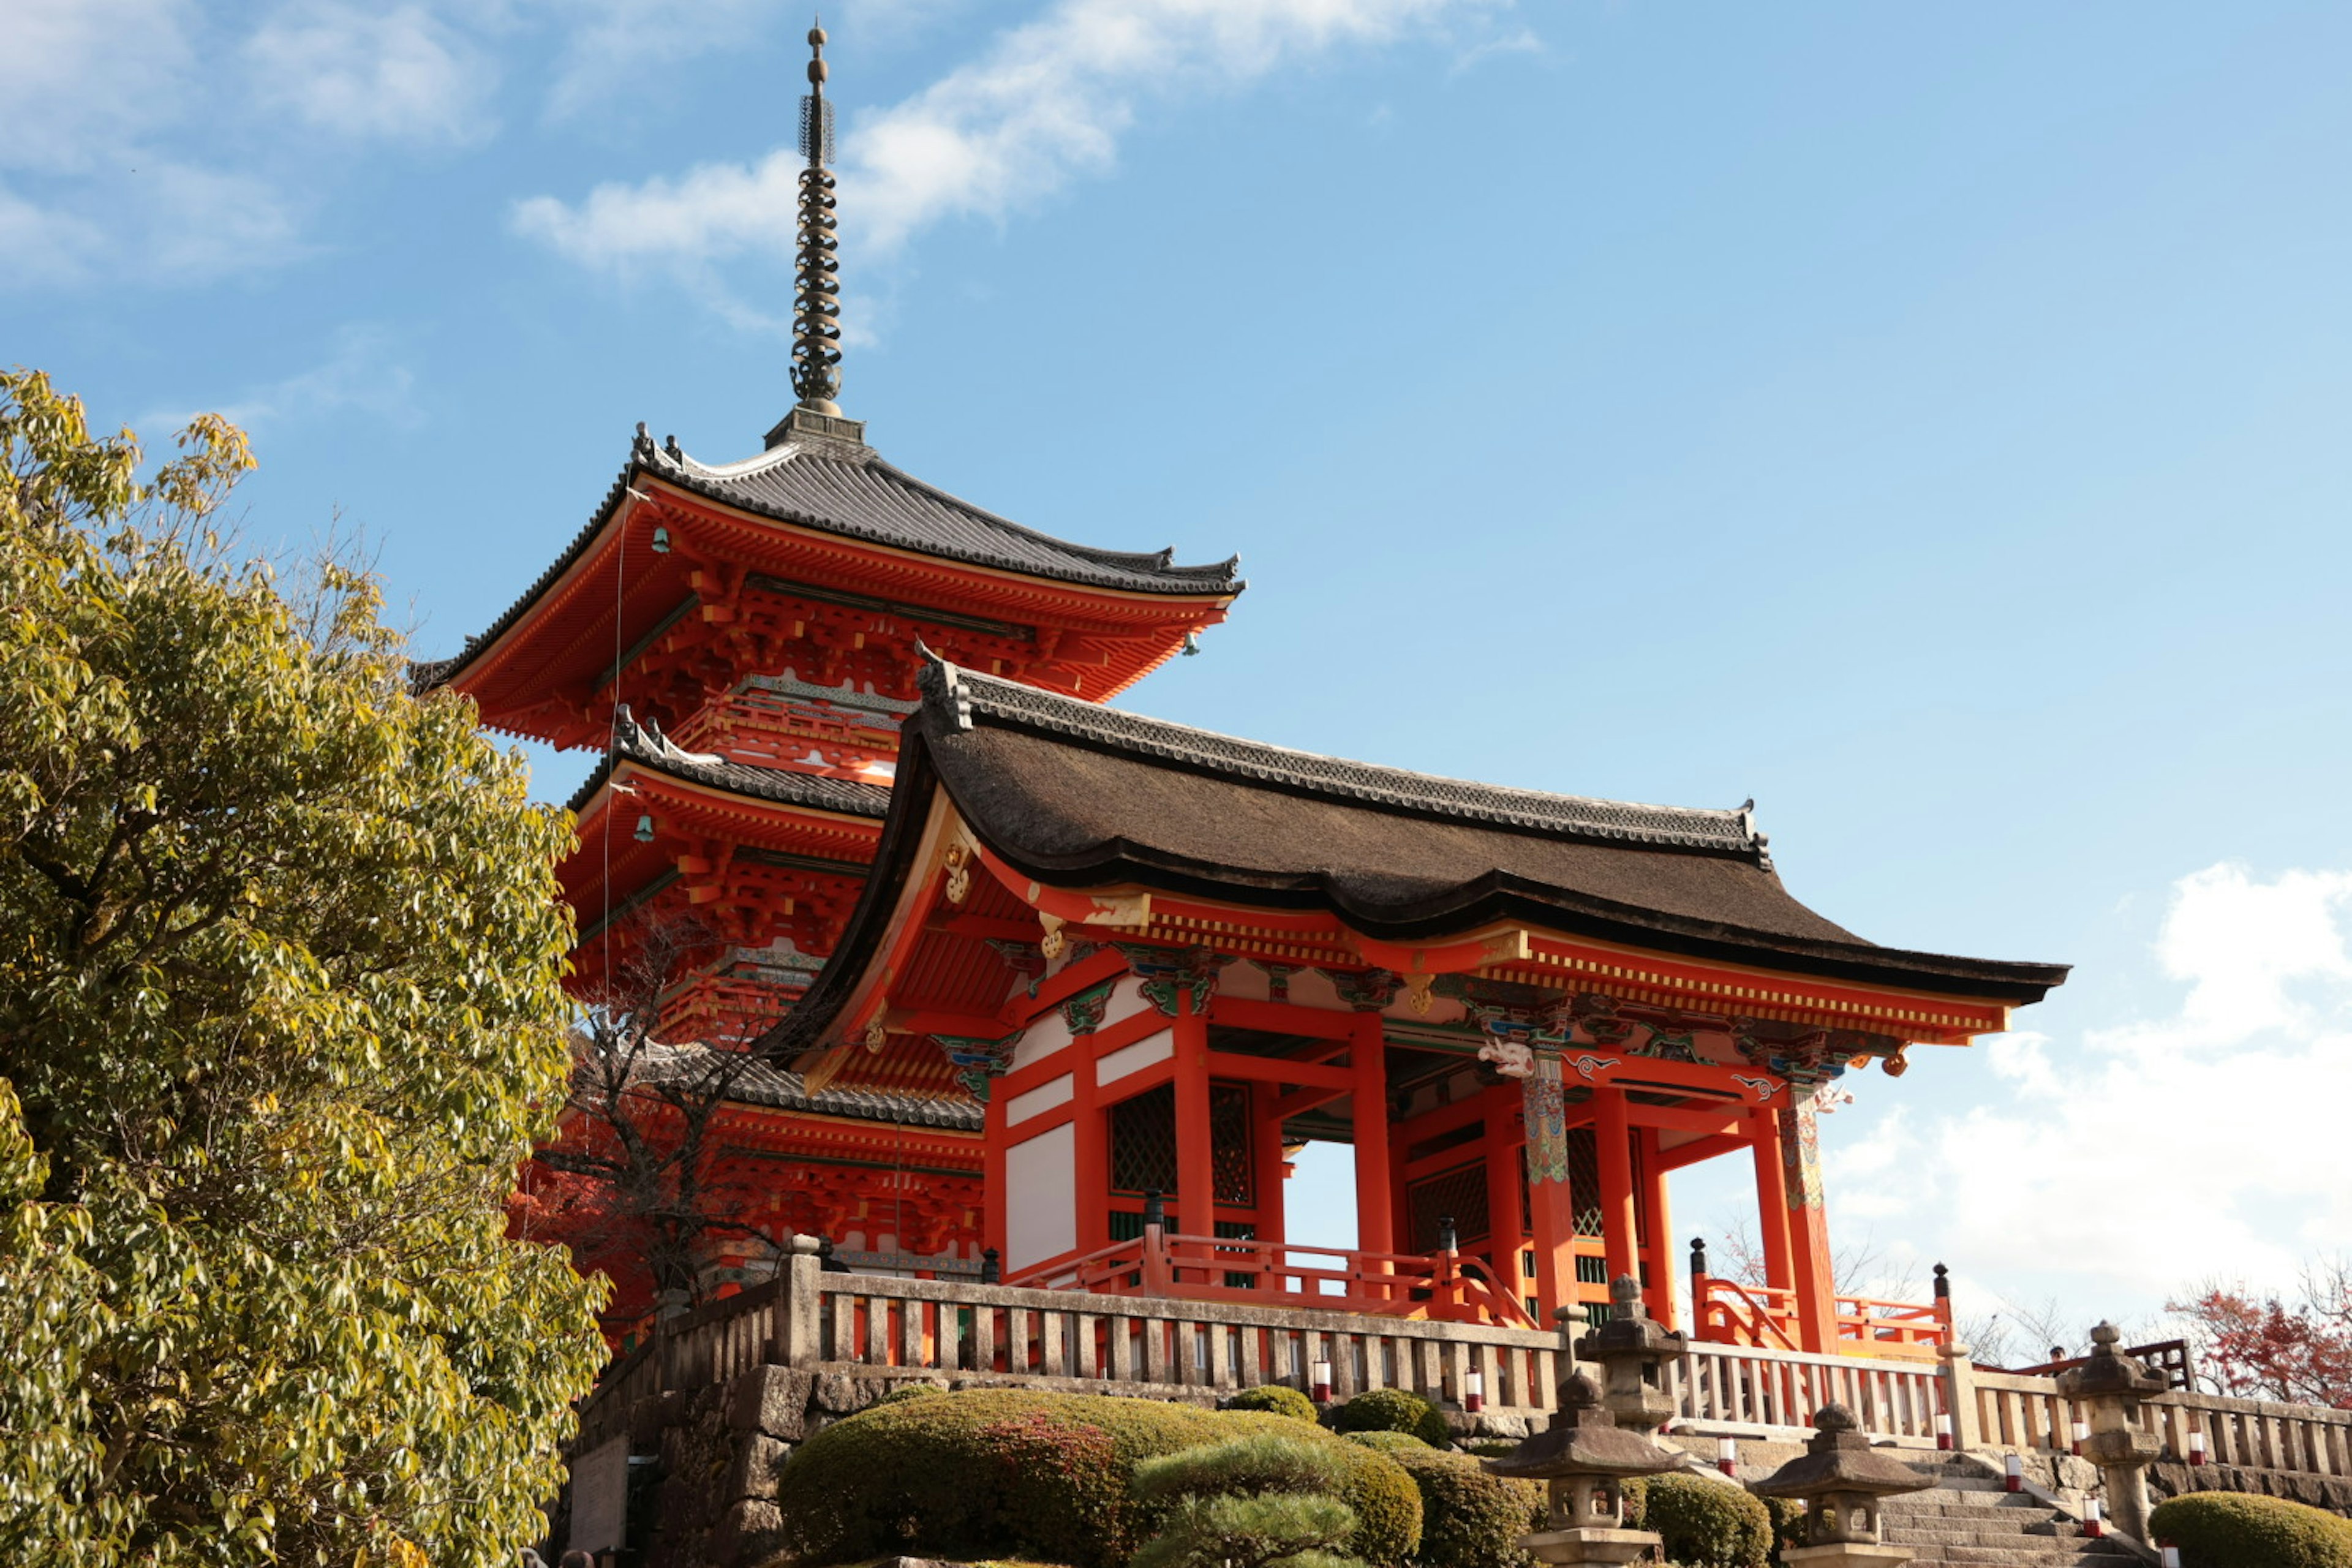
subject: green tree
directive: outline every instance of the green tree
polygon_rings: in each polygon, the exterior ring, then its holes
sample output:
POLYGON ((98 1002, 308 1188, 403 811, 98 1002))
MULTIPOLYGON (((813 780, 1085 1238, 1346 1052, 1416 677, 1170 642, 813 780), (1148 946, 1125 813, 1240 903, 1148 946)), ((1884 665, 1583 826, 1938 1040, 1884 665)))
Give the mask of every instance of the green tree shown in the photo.
POLYGON ((1161 1531, 1136 1552, 1131 1568, 1363 1568, 1336 1550, 1357 1528, 1355 1511, 1337 1496, 1349 1484, 1344 1459, 1327 1442, 1264 1431, 1147 1460, 1135 1471, 1135 1495, 1168 1508, 1161 1531))
POLYGON ((372 580, 330 562, 303 594, 282 594, 266 565, 235 561, 208 523, 252 461, 242 434, 215 416, 197 419, 146 483, 135 437, 92 438, 79 405, 35 372, 0 374, 0 1555, 39 1563, 509 1563, 560 1479, 559 1447, 602 1361, 592 1288, 555 1251, 509 1239, 502 1200, 563 1092, 567 1062, 559 971, 571 935, 551 870, 568 826, 528 799, 520 763, 480 738, 467 703, 412 699, 372 580))

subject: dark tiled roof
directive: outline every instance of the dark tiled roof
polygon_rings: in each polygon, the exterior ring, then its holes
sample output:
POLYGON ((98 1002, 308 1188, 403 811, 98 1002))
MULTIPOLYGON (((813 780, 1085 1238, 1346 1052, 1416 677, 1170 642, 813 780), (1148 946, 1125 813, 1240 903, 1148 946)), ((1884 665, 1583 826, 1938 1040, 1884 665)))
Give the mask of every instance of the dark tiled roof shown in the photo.
POLYGON ((1484 784, 1307 752, 1139 716, 934 661, 924 671, 926 696, 1008 727, 1066 737, 1084 744, 1152 758, 1224 777, 1324 799, 1391 808, 1414 815, 1457 819, 1594 839, 1712 851, 1760 859, 1767 840, 1754 830, 1752 806, 1718 810, 1640 805, 1484 784))
POLYGON ((1394 942, 1444 941, 1503 920, 1633 947, 1792 973, 2016 1004, 2032 1003, 2066 976, 2064 966, 1948 956, 1876 946, 1823 918, 1790 895, 1775 872, 1749 810, 1684 810, 1508 789, 1323 757, 1140 717, 1016 685, 933 660, 922 676, 923 706, 907 723, 891 802, 866 894, 836 950, 803 999, 754 1047, 782 1060, 817 1047, 881 951, 936 795, 944 791, 963 821, 1009 868, 1045 885, 1075 889, 1139 887, 1272 910, 1325 910, 1361 934, 1394 942))
POLYGON ((729 762, 714 755, 684 752, 658 733, 630 720, 625 708, 607 757, 567 801, 567 808, 577 816, 606 784, 616 763, 625 760, 676 778, 756 798, 878 820, 887 815, 890 793, 887 786, 822 776, 792 769, 762 767, 729 762))
POLYGON ((412 689, 421 692, 445 681, 520 620, 531 606, 591 547, 635 479, 648 474, 686 490, 785 522, 951 561, 1107 589, 1192 596, 1239 594, 1238 556, 1215 563, 1177 565, 1171 550, 1129 553, 1076 544, 1023 527, 915 479, 869 451, 849 458, 836 444, 809 448, 788 440, 741 464, 710 466, 656 445, 640 425, 628 463, 584 526, 555 561, 492 625, 448 658, 411 662, 412 689))
MULTIPOLYGON (((985 1107, 969 1098, 913 1095, 831 1085, 814 1095, 808 1094, 802 1075, 759 1061, 739 1062, 725 1098, 734 1102, 884 1122, 939 1127, 977 1132, 984 1127, 985 1107)), ((692 1079, 710 1071, 720 1057, 709 1047, 700 1045, 652 1047, 646 1050, 635 1070, 640 1076, 657 1080, 678 1077, 692 1079)))
POLYGON ((1175 565, 1172 549, 1149 552, 1116 552, 1076 544, 1021 526, 914 478, 870 452, 856 459, 800 449, 788 442, 744 463, 714 468, 655 449, 640 457, 659 478, 750 511, 870 542, 1056 580, 1129 591, 1205 595, 1236 591, 1237 557, 1206 564, 1175 565))

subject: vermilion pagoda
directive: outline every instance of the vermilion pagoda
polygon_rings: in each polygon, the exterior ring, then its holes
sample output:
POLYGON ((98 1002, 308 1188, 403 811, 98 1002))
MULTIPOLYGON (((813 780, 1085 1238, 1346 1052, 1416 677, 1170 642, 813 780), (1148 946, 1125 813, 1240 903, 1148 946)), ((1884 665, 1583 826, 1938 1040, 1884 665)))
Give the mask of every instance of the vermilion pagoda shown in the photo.
MULTIPOLYGON (((660 1037, 677 1047, 761 1052, 720 1125, 749 1226, 824 1234, 865 1269, 977 1274, 991 1251, 1008 1278, 1076 1289, 1310 1300, 1364 1310, 1516 1321, 1573 1300, 1604 1307, 1612 1275, 1642 1279, 1654 1317, 1675 1321, 1668 1173, 1723 1154, 1751 1161, 1767 1263, 1762 1282, 1694 1279, 1696 1331, 1756 1344, 1921 1353, 1948 1329, 1940 1308, 1841 1299, 1833 1285, 1812 1118, 1823 1088, 1874 1062, 1899 1075, 1914 1045, 1963 1045, 2063 979, 2062 967, 1955 959, 1873 946, 1800 904, 1780 886, 1749 813, 1633 805, 1409 774, 1160 723, 1102 706, 1222 618, 1242 586, 1234 568, 1077 546, 1023 529, 892 468, 839 411, 828 116, 818 60, 805 112, 795 406, 750 460, 712 467, 645 434, 590 523, 511 610, 422 682, 467 694, 491 728, 608 755, 572 803, 582 837, 561 875, 580 922, 574 984, 601 996, 653 930, 692 934, 658 1005, 660 1037), (1292 1236, 1282 1196, 1292 1152, 1318 1138, 1354 1147, 1357 1235, 1292 1236)), ((621 1321, 647 1304, 624 1258, 593 1257, 622 1279, 621 1321)))

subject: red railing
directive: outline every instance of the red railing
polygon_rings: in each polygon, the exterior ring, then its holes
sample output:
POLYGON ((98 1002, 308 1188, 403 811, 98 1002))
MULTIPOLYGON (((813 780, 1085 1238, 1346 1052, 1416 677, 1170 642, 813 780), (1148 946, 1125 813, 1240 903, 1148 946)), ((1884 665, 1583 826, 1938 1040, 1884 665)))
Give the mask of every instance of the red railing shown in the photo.
MULTIPOLYGON (((1793 1351, 1801 1347, 1801 1331, 1797 1300, 1793 1290, 1738 1282, 1717 1276, 1696 1275, 1692 1278, 1698 1339, 1712 1342, 1793 1351)), ((1834 1336, 1841 1351, 1901 1359, 1933 1360, 1937 1346, 1950 1339, 1951 1328, 1946 1299, 1928 1304, 1907 1303, 1842 1294, 1834 1299, 1834 1336)))
POLYGON ((1498 1286, 1482 1264, 1451 1251, 1424 1256, 1373 1253, 1244 1239, 1171 1235, 1150 1226, 1141 1237, 1024 1271, 1004 1281, 1009 1285, 1111 1294, 1225 1300, 1266 1305, 1291 1303, 1342 1311, 1526 1328, 1538 1327, 1521 1302, 1498 1286))

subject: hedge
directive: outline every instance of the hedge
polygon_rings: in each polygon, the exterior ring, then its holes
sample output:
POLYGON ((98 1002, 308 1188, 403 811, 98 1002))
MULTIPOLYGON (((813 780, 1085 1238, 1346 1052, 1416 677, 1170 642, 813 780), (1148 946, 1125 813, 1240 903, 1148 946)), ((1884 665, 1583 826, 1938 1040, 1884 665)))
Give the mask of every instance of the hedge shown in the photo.
POLYGON ((2180 1549, 2185 1568, 2352 1568, 2352 1520, 2286 1500, 2251 1494, 2200 1492, 2179 1496, 2159 1505, 2150 1516, 2150 1533, 2159 1542, 2169 1542, 2180 1549))
POLYGON ((1398 1449, 1409 1449, 1424 1452, 1433 1451, 1429 1444, 1412 1433, 1391 1430, 1364 1430, 1342 1434, 1344 1441, 1381 1451, 1392 1452, 1398 1449))
POLYGON ((1143 1459, 1255 1431, 1270 1430, 1329 1446, 1343 1456, 1350 1484, 1342 1497, 1359 1517, 1347 1551, 1376 1568, 1400 1568, 1411 1560, 1421 1535, 1421 1499, 1410 1478, 1389 1457, 1276 1415, 1222 1411, 1113 1396, 982 1389, 878 1405, 824 1429, 796 1449, 778 1479, 785 1551, 803 1563, 843 1563, 902 1554, 967 1561, 1015 1557, 1086 1568, 1119 1568, 1157 1527, 1158 1510, 1129 1495, 1135 1467, 1143 1459))
POLYGON ((1533 1560, 1517 1546, 1521 1537, 1544 1526, 1548 1512, 1547 1489, 1538 1482, 1492 1476, 1474 1458, 1420 1447, 1400 1447, 1390 1455, 1412 1478, 1422 1498, 1423 1534, 1415 1568, 1532 1568, 1533 1560))
POLYGON ((1452 1434, 1442 1414, 1423 1397, 1399 1389, 1380 1389, 1356 1394, 1334 1412, 1331 1425, 1339 1432, 1389 1430, 1412 1433, 1433 1447, 1443 1448, 1451 1445, 1452 1434))
POLYGON ((1264 1412, 1282 1415, 1310 1424, 1319 1424, 1319 1415, 1312 1399, 1297 1389, 1284 1384, 1265 1384, 1243 1391, 1227 1401, 1226 1409, 1264 1412))
POLYGON ((1664 1557, 1684 1568, 1767 1568, 1774 1542, 1773 1520, 1764 1503, 1739 1487, 1695 1476, 1670 1473, 1625 1483, 1627 1528, 1653 1531, 1662 1537, 1664 1557))

